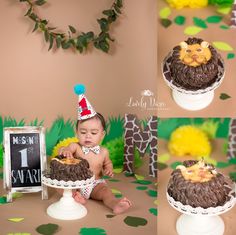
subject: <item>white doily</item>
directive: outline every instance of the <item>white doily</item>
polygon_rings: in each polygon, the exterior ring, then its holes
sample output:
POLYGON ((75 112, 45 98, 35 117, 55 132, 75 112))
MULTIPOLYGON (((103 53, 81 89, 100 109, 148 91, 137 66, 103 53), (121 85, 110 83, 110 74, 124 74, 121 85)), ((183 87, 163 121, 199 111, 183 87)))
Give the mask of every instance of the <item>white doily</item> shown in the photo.
POLYGON ((228 201, 222 206, 214 207, 210 207, 205 209, 201 207, 194 208, 194 207, 188 205, 184 205, 180 202, 179 201, 175 201, 171 196, 170 197, 167 191, 166 196, 167 194, 167 199, 170 205, 175 209, 182 213, 189 215, 202 215, 207 216, 218 215, 224 213, 229 210, 234 206, 236 202, 236 198, 233 196, 230 197, 232 198, 228 201))
POLYGON ((85 180, 71 181, 65 181, 61 180, 59 181, 55 179, 52 179, 48 177, 44 176, 42 178, 42 183, 48 186, 56 188, 71 189, 83 188, 87 187, 92 186, 95 180, 95 176, 93 175, 92 177, 85 180))
POLYGON ((168 86, 172 89, 184 94, 188 94, 195 95, 203 94, 216 89, 222 83, 225 73, 224 62, 222 58, 220 57, 219 56, 218 65, 219 65, 218 70, 216 81, 210 86, 204 89, 192 90, 187 90, 183 88, 179 85, 175 83, 174 85, 174 80, 172 76, 171 77, 170 66, 170 59, 173 53, 173 51, 167 55, 162 64, 162 71, 163 77, 168 86))

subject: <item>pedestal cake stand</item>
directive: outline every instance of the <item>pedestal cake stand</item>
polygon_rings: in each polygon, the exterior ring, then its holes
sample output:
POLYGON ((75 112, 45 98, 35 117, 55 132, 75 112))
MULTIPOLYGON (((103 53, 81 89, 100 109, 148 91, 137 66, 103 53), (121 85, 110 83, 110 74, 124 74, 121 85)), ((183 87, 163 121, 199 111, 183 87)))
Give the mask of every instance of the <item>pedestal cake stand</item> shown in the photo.
POLYGON ((219 215, 224 213, 231 209, 234 205, 236 200, 234 196, 230 197, 232 198, 222 206, 215 207, 215 208, 211 207, 206 209, 200 207, 194 208, 176 201, 167 193, 167 199, 170 205, 179 212, 183 213, 178 219, 176 223, 176 230, 179 235, 223 235, 224 231, 224 223, 222 219, 221 219, 219 215))
POLYGON ((47 209, 47 214, 52 217, 57 219, 64 220, 72 220, 79 219, 87 215, 87 209, 81 204, 75 201, 73 197, 72 196, 72 189, 77 189, 91 186, 94 182, 95 176, 92 177, 86 180, 78 181, 60 181, 53 179, 50 178, 46 176, 42 176, 42 183, 47 186, 59 189, 63 189, 64 190, 63 195, 60 200, 50 205, 47 209))
POLYGON ((203 109, 209 105, 212 101, 214 97, 214 90, 219 87, 219 86, 222 82, 225 74, 224 64, 223 60, 219 57, 218 64, 218 74, 216 75, 215 82, 208 87, 204 89, 192 90, 187 90, 183 88, 178 84, 175 81, 171 74, 170 67, 171 62, 172 52, 164 59, 162 66, 162 71, 163 77, 168 86, 171 88, 174 101, 182 108, 188 110, 194 111, 203 109))

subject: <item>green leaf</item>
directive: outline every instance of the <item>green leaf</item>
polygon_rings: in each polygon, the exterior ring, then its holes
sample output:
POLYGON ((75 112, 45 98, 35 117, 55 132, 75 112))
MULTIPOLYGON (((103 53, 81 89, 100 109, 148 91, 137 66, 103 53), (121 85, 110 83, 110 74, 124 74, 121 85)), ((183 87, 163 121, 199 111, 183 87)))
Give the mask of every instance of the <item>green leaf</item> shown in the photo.
POLYGON ((49 40, 49 33, 46 29, 44 32, 45 41, 48 42, 49 40))
POLYGON ((33 21, 37 21, 37 15, 33 13, 32 12, 29 16, 29 19, 30 17, 33 21))
POLYGON ((187 35, 195 35, 202 31, 203 29, 200 27, 193 26, 189 26, 185 28, 184 33, 187 35))
POLYGON ((176 16, 174 20, 174 22, 178 25, 183 25, 185 23, 186 19, 185 17, 180 15, 181 16, 176 16))
POLYGON ((119 14, 121 14, 122 13, 119 7, 115 4, 114 7, 115 11, 119 14))
POLYGON ((88 228, 84 227, 86 228, 81 228, 79 234, 80 235, 105 235, 107 234, 105 230, 101 228, 96 227, 92 228, 88 228))
POLYGON ((230 164, 236 164, 236 158, 231 158, 229 161, 230 164))
POLYGON ((64 49, 68 49, 72 46, 71 45, 70 41, 62 41, 61 44, 62 48, 64 49))
POLYGON ((236 172, 230 172, 229 175, 232 181, 236 182, 236 172))
POLYGON ((108 20, 104 18, 99 19, 97 20, 100 26, 101 30, 101 31, 106 32, 110 29, 109 28, 108 20))
POLYGON ((168 19, 161 19, 161 25, 165 27, 165 28, 169 27, 172 23, 172 21, 168 19))
POLYGON ((9 218, 8 221, 15 222, 20 222, 24 220, 24 218, 9 218))
POLYGON ((227 55, 227 59, 231 59, 235 58, 235 54, 233 53, 228 53, 227 55))
POLYGON ((226 30, 230 29, 230 27, 226 25, 221 25, 220 28, 224 30, 226 30))
POLYGON ((217 163, 216 167, 219 168, 225 168, 230 166, 231 164, 228 162, 217 162, 217 163))
POLYGON ((168 18, 171 13, 171 9, 169 7, 165 7, 163 8, 159 11, 159 15, 161 19, 165 19, 168 18))
POLYGON ((168 166, 168 165, 164 163, 158 162, 157 165, 158 170, 163 170, 167 168, 168 166))
POLYGON ((156 216, 157 216, 157 208, 150 208, 149 211, 150 213, 156 216))
POLYGON ((76 29, 72 26, 70 25, 68 26, 70 30, 72 33, 76 33, 76 29))
POLYGON ((30 7, 24 16, 29 16, 30 15, 32 11, 32 7, 30 7))
POLYGON ((219 13, 226 15, 230 13, 231 9, 231 7, 226 7, 222 6, 218 8, 217 11, 219 13))
POLYGON ((37 30, 39 26, 38 22, 36 22, 34 28, 32 32, 36 31, 37 30))
POLYGON ((221 93, 220 96, 221 101, 222 100, 226 100, 232 97, 230 96, 229 95, 225 93, 221 93))
POLYGON ((207 28, 207 25, 204 20, 201 19, 197 17, 193 17, 193 21, 195 26, 205 29, 207 28))
POLYGON ((223 17, 221 16, 213 15, 215 16, 210 16, 206 18, 206 21, 209 23, 217 23, 221 22, 223 17))
POLYGON ((153 197, 157 197, 157 191, 155 190, 148 190, 147 192, 149 196, 153 197))
POLYGON ((109 179, 110 182, 120 182, 120 180, 116 179, 109 179))
POLYGON ((136 189, 139 190, 145 190, 149 187, 145 186, 137 186, 136 189))
POLYGON ((233 49, 228 43, 220 41, 215 41, 211 43, 215 46, 213 47, 215 47, 220 50, 225 51, 232 51, 233 49))
POLYGON ((53 46, 54 38, 52 34, 49 34, 49 40, 50 46, 49 44, 48 52, 53 46))
POLYGON ((116 0, 116 3, 119 8, 123 7, 123 0, 116 0))
POLYGON ((138 180, 131 182, 134 183, 143 185, 147 185, 152 184, 152 182, 147 180, 138 180))
POLYGON ((170 154, 169 153, 165 153, 158 156, 158 161, 159 163, 163 163, 167 162, 170 158, 170 154))
POLYGON ((173 170, 175 170, 178 165, 182 165, 182 162, 177 161, 175 162, 170 165, 173 170))
POLYGON ((125 224, 127 224, 129 226, 136 227, 141 226, 145 226, 147 224, 147 220, 143 218, 139 217, 127 216, 124 220, 125 224))
POLYGON ((57 35, 56 38, 56 45, 58 49, 61 45, 61 39, 60 35, 57 35))
POLYGON ((46 3, 46 0, 38 0, 34 2, 36 3, 35 4, 39 6, 40 6, 46 3))
POLYGON ((0 204, 6 204, 7 202, 7 200, 5 196, 1 196, 3 197, 0 197, 0 204))
POLYGON ((106 217, 108 218, 112 218, 116 216, 117 215, 111 214, 107 214, 106 217))
POLYGON ((47 224, 43 224, 37 227, 36 230, 39 233, 45 235, 52 235, 56 233, 59 229, 59 226, 56 224, 49 223, 47 224))
POLYGON ((110 9, 108 10, 104 10, 102 13, 107 16, 113 16, 114 15, 114 11, 110 9))

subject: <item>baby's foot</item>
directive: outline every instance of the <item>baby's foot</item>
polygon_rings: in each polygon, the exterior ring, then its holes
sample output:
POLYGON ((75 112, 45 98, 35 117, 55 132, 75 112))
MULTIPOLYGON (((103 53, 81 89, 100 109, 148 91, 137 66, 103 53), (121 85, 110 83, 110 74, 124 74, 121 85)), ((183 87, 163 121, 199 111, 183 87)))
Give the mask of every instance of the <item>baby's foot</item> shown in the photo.
POLYGON ((131 207, 132 204, 131 203, 128 199, 124 197, 125 198, 123 198, 119 201, 118 202, 114 207, 113 209, 113 213, 116 214, 120 214, 124 212, 130 207, 131 207))
POLYGON ((75 201, 79 203, 84 204, 86 203, 86 199, 77 191, 73 193, 73 197, 75 201))

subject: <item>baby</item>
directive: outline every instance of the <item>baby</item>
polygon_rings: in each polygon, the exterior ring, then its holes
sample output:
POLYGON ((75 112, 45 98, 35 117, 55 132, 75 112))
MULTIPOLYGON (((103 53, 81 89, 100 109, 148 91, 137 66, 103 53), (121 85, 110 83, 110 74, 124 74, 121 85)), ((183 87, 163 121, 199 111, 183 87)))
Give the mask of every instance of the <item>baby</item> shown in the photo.
POLYGON ((127 210, 131 206, 131 202, 127 198, 117 199, 114 195, 111 190, 107 185, 105 181, 102 177, 104 175, 111 177, 113 177, 113 167, 112 163, 110 159, 108 150, 104 148, 99 146, 101 142, 105 135, 105 122, 104 117, 100 114, 96 112, 96 115, 88 119, 82 120, 78 120, 76 126, 76 131, 79 139, 79 143, 71 143, 68 147, 60 148, 59 153, 66 157, 75 157, 75 158, 79 156, 87 160, 89 163, 91 171, 94 173, 96 179, 92 187, 88 187, 74 192, 73 196, 75 200, 85 205, 87 199, 91 198, 97 200, 101 200, 108 207, 112 209, 114 214, 119 214, 127 210))

